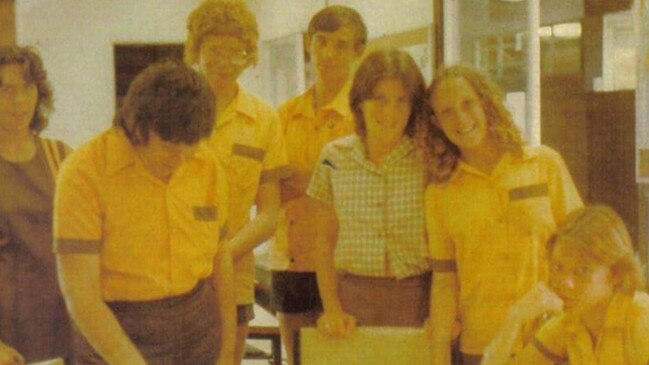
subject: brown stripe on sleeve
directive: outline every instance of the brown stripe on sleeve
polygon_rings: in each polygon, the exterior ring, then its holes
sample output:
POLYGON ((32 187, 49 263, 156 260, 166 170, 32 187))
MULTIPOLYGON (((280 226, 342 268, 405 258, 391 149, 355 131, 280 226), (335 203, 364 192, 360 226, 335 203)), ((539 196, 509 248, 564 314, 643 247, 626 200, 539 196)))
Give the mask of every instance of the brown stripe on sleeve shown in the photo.
POLYGON ((235 155, 241 156, 253 159, 259 161, 263 161, 266 151, 262 149, 254 147, 241 144, 234 143, 232 147, 232 153, 235 155))
POLYGON ((433 259, 432 262, 432 271, 441 273, 446 272, 456 272, 457 270, 457 266, 455 260, 443 260, 433 259))
POLYGON ((289 166, 285 165, 269 170, 262 171, 260 177, 260 183, 262 183, 282 180, 287 178, 291 176, 291 171, 289 166))
POLYGON ((101 249, 101 240, 92 240, 70 239, 56 238, 54 246, 54 253, 61 254, 96 254, 100 253, 101 249))
POLYGON ((532 339, 532 343, 537 350, 544 356, 551 361, 556 364, 568 364, 567 360, 560 356, 555 354, 552 352, 542 343, 541 343, 536 337, 532 339))

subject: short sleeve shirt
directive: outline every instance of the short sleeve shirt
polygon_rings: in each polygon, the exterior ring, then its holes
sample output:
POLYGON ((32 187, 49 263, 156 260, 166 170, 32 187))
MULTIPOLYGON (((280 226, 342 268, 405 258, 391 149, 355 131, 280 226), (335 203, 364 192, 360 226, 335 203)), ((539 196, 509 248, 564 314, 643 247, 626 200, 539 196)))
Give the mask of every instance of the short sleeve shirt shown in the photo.
MULTIPOLYGON (((229 107, 217 116, 216 125, 208 144, 224 166, 230 191, 229 206, 228 238, 232 237, 246 224, 250 221, 250 211, 254 204, 259 186, 265 182, 278 181, 287 177, 290 173, 287 166, 286 147, 277 113, 264 101, 246 92, 243 88, 239 87, 238 94, 229 107)), ((250 251, 235 264, 235 289, 237 304, 249 304, 254 302, 254 255, 250 251)))
POLYGON ((522 158, 516 158, 506 153, 489 176, 462 162, 447 183, 430 185, 426 193, 426 209, 429 243, 434 272, 456 271, 459 283, 459 313, 462 324, 461 349, 466 354, 481 354, 500 327, 510 306, 536 283, 547 279, 547 265, 544 244, 561 220, 571 211, 583 205, 575 186, 560 155, 548 147, 525 147, 522 158))
POLYGON ((217 160, 205 146, 201 146, 196 154, 177 169, 167 183, 155 178, 144 168, 131 144, 120 130, 112 128, 95 137, 70 155, 63 164, 57 182, 54 210, 54 250, 58 255, 79 254, 99 255, 101 293, 104 300, 137 301, 160 299, 188 292, 202 279, 211 275, 220 235, 224 232, 227 215, 227 184, 217 160))
POLYGON ((542 327, 536 335, 534 344, 541 353, 551 361, 567 363, 574 365, 609 364, 624 365, 646 365, 649 361, 649 295, 643 292, 638 292, 633 296, 621 293, 615 294, 607 309, 603 327, 596 338, 592 339, 588 331, 582 324, 573 322, 568 316, 564 314, 552 319, 542 327))
POLYGON ((303 94, 284 103, 279 109, 280 116, 286 141, 291 177, 282 181, 282 209, 280 213, 275 241, 271 247, 270 254, 271 267, 275 270, 315 271, 314 262, 311 254, 313 250, 311 244, 314 240, 309 218, 315 213, 310 211, 311 207, 305 203, 306 197, 305 193, 313 170, 317 163, 319 154, 326 143, 354 132, 354 124, 348 101, 349 84, 342 89, 331 103, 317 110, 314 106, 315 87, 311 88, 303 94))
POLYGON ((337 270, 363 276, 404 278, 430 271, 426 245, 423 200, 425 181, 422 159, 409 139, 405 138, 377 165, 367 159, 364 144, 358 136, 351 135, 327 144, 323 150, 307 191, 308 195, 334 207, 339 224, 338 237, 334 254, 335 266, 337 270))

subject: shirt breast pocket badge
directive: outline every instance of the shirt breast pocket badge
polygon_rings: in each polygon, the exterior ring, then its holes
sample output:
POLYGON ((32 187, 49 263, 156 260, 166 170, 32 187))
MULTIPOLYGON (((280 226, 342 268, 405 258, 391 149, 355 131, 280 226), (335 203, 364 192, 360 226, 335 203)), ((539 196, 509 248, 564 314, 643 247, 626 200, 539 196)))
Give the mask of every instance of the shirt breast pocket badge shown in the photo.
POLYGON ((554 220, 548 194, 548 187, 547 183, 538 183, 540 184, 527 185, 509 189, 509 210, 508 208, 509 217, 508 221, 513 223, 517 226, 525 231, 537 231, 543 226, 543 230, 548 229, 553 229, 554 225, 554 220))
POLYGON ((217 206, 194 206, 193 211, 195 220, 200 221, 216 221, 217 217, 217 206))

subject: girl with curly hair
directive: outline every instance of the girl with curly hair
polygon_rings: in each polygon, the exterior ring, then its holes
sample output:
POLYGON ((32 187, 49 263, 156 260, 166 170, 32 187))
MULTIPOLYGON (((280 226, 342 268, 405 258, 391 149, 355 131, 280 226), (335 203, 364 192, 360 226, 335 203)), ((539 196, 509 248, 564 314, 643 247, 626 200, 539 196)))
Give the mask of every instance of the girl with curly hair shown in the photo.
POLYGON ((505 319, 508 308, 536 283, 547 279, 547 265, 542 244, 569 212, 582 206, 582 202, 560 154, 545 146, 533 147, 525 146, 504 103, 501 90, 484 75, 467 66, 452 66, 438 71, 428 91, 428 100, 433 110, 432 124, 441 129, 446 137, 445 143, 430 144, 427 155, 433 183, 427 190, 425 198, 429 245, 432 258, 435 285, 432 290, 431 311, 434 357, 439 364, 449 364, 454 331, 460 333, 460 351, 464 364, 477 364, 486 346, 505 319))

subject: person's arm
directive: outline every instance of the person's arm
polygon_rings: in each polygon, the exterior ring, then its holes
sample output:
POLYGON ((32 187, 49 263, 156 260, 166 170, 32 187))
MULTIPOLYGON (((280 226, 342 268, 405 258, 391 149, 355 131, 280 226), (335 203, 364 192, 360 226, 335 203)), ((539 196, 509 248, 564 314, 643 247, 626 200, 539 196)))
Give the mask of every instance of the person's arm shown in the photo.
POLYGON ((145 360, 123 330, 119 323, 101 297, 100 288, 100 265, 99 256, 94 254, 58 254, 57 259, 59 280, 62 292, 65 299, 68 311, 76 326, 96 352, 109 364, 146 364, 145 360))
POLYGON ((54 250, 56 254, 57 272, 61 290, 69 313, 81 333, 100 356, 109 364, 146 364, 145 360, 125 333, 111 311, 104 302, 101 294, 100 257, 102 242, 102 229, 104 222, 104 209, 100 201, 97 179, 92 177, 98 175, 91 161, 79 155, 75 158, 73 154, 66 159, 58 176, 54 204, 53 224, 54 250))
POLYGON ((257 209, 257 213, 255 217, 238 231, 227 243, 231 251, 233 260, 237 261, 260 244, 272 236, 275 231, 277 224, 277 219, 280 208, 280 189, 278 181, 269 181, 259 185, 255 201, 257 209))
POLYGON ((317 241, 315 246, 316 252, 315 259, 317 282, 323 306, 323 313, 317 322, 317 326, 320 331, 327 335, 334 336, 345 336, 351 333, 355 329, 356 321, 354 317, 344 312, 338 296, 337 280, 337 276, 333 258, 337 235, 338 227, 336 216, 331 206, 325 204, 314 199, 309 198, 309 203, 313 204, 316 212, 317 222, 314 222, 314 228, 318 227, 317 241))
POLYGON ((456 323, 458 298, 459 288, 458 290, 457 276, 455 272, 434 272, 430 308, 431 341, 432 357, 435 364, 451 365, 451 345, 454 335, 454 328, 456 323))
MULTIPOLYGON (((485 349, 481 365, 502 365, 509 364, 512 351, 524 325, 531 322, 543 314, 551 312, 557 312, 561 310, 563 304, 560 298, 543 284, 539 283, 513 305, 508 312, 506 319, 496 336, 489 345, 485 349)), ((524 350, 516 361, 522 364, 552 364, 548 359, 542 356, 534 346, 530 344, 524 350)))
POLYGON ((216 365, 229 365, 234 364, 234 359, 236 336, 236 307, 233 281, 234 283, 233 262, 232 255, 230 251, 222 246, 214 259, 214 267, 213 282, 217 299, 217 306, 218 316, 221 320, 221 341, 220 354, 216 365))
POLYGON ((13 348, 0 341, 0 365, 25 365, 25 360, 23 356, 17 351, 13 348))

